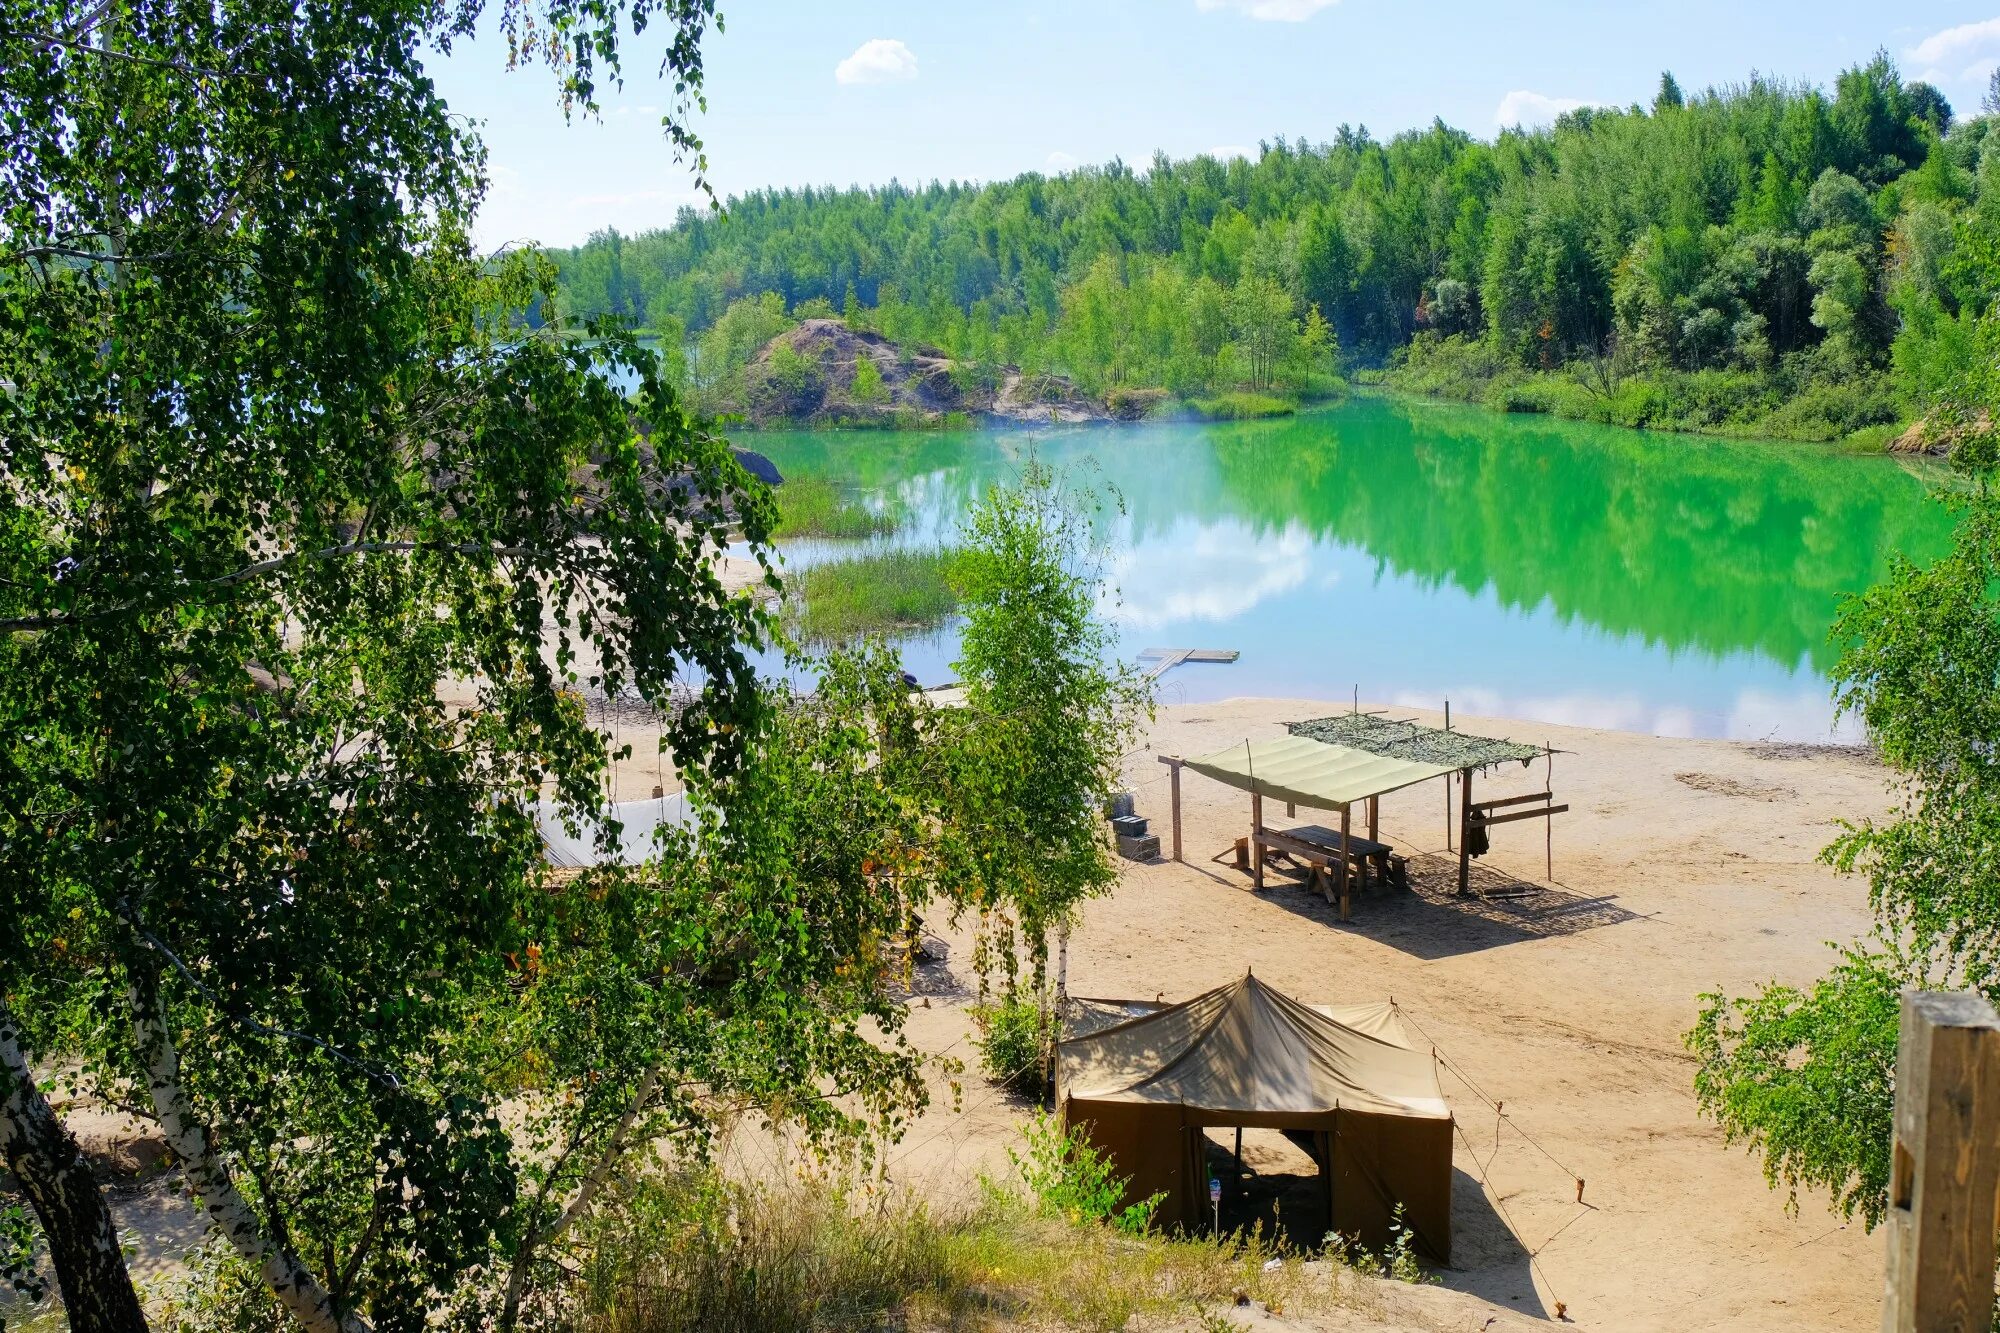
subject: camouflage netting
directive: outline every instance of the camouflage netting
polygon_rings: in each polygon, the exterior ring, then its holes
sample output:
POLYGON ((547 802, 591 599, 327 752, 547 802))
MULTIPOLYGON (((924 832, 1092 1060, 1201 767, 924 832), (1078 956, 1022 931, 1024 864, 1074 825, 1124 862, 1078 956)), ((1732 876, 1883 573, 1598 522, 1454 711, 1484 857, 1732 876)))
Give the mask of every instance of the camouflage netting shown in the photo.
POLYGON ((1543 753, 1541 747, 1454 731, 1448 731, 1374 714, 1352 713, 1290 723, 1287 730, 1293 735, 1389 758, 1464 768, 1482 768, 1513 760, 1525 764, 1543 753))

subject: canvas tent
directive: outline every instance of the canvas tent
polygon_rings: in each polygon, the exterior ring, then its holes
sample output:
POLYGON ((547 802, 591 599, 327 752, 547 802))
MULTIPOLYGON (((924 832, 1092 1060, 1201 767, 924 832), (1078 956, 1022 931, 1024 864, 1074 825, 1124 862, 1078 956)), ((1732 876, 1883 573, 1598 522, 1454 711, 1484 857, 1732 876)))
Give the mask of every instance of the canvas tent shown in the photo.
POLYGON ((598 844, 603 826, 593 820, 581 820, 574 834, 566 827, 560 804, 546 798, 535 803, 533 815, 544 846, 544 856, 550 865, 564 869, 580 869, 601 864, 639 865, 652 855, 656 846, 656 833, 662 825, 691 829, 697 826, 697 817, 685 793, 643 800, 614 803, 609 807, 611 817, 621 826, 613 852, 607 857, 598 844))
POLYGON ((1306 1006, 1247 974, 1241 980, 1177 1004, 1154 1007, 1141 1002, 1077 1001, 1069 1036, 1057 1045, 1057 1096, 1064 1127, 1084 1126, 1091 1142, 1128 1178, 1127 1203, 1164 1193, 1156 1220, 1162 1225, 1203 1225, 1209 1216, 1205 1127, 1284 1129, 1309 1150, 1321 1172, 1326 1228, 1380 1248, 1390 1243, 1393 1211, 1400 1204, 1420 1250, 1438 1262, 1450 1262, 1453 1117, 1442 1096, 1431 1052, 1412 1049, 1400 1017, 1389 1003, 1336 1009, 1306 1006))

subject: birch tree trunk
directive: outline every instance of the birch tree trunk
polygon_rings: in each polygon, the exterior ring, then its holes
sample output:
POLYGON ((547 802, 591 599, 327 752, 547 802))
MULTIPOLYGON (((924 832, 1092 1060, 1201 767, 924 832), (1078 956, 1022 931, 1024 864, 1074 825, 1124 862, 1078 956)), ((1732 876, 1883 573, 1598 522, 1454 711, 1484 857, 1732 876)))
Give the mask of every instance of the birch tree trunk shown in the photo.
POLYGON ((273 1243, 235 1185, 226 1165, 213 1150, 207 1126, 193 1113, 182 1082, 177 1049, 166 1027, 157 999, 157 978, 135 973, 128 990, 136 1048, 146 1071, 151 1100, 169 1146, 177 1153, 210 1225, 221 1233, 240 1257, 260 1270, 270 1291, 307 1333, 370 1333, 369 1323, 356 1313, 339 1314, 329 1293, 295 1255, 273 1243))
POLYGON ((78 1145, 36 1085, 17 1019, 0 1003, 0 1156, 21 1186, 35 1212, 50 1249, 71 1333, 144 1333, 148 1326, 127 1270, 110 1210, 78 1145))

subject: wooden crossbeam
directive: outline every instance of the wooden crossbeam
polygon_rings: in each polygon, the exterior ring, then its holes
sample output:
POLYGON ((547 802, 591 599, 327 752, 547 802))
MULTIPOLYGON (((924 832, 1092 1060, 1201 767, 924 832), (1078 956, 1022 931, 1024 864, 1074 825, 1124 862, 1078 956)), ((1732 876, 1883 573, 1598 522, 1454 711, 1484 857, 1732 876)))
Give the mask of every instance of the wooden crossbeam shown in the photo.
POLYGON ((1548 801, 1552 799, 1552 793, 1547 791, 1537 793, 1473 802, 1474 811, 1479 811, 1537 801, 1548 801))
POLYGON ((1509 814, 1489 816, 1477 815, 1468 820, 1468 827, 1488 827, 1528 819, 1549 817, 1569 810, 1569 805, 1563 804, 1514 812, 1509 814))

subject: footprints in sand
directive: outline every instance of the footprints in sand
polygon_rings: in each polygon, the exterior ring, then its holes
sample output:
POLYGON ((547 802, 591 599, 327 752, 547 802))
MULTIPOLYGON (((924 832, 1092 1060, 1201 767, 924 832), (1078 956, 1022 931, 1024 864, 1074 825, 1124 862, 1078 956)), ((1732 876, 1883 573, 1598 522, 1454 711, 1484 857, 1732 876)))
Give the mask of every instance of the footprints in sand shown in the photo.
POLYGON ((1795 799, 1799 793, 1793 788, 1776 783, 1741 779, 1716 774, 1695 771, 1675 773, 1675 780, 1695 790, 1733 798, 1772 802, 1795 799))

